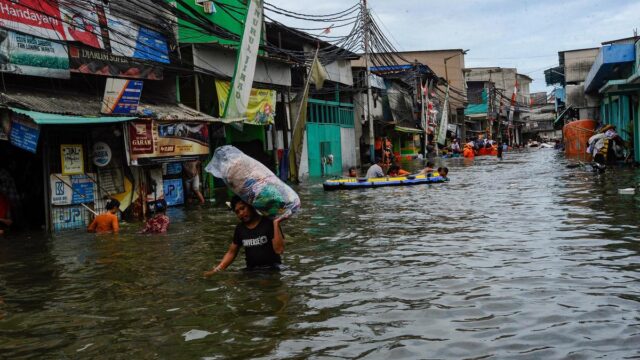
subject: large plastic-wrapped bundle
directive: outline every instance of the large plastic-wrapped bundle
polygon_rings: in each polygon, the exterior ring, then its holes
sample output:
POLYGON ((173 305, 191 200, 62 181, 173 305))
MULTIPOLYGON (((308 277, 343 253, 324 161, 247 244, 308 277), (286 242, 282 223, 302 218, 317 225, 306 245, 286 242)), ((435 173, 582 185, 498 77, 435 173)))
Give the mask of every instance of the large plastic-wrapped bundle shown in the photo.
POLYGON ((261 214, 273 218, 287 217, 296 212, 300 207, 300 200, 297 194, 266 167, 256 160, 248 156, 233 146, 228 145, 217 148, 212 159, 206 167, 206 171, 217 177, 222 179, 229 188, 244 201, 256 208, 261 214))

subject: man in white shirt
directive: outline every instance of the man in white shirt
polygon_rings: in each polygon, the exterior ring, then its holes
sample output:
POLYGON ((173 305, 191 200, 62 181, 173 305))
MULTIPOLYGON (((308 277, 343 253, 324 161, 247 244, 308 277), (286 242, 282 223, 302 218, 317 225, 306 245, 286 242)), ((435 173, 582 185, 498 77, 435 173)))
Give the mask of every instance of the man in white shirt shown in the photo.
POLYGON ((376 159, 376 164, 372 165, 368 170, 366 174, 367 179, 368 178, 372 178, 383 177, 385 176, 384 172, 382 168, 383 163, 382 158, 378 157, 376 159))

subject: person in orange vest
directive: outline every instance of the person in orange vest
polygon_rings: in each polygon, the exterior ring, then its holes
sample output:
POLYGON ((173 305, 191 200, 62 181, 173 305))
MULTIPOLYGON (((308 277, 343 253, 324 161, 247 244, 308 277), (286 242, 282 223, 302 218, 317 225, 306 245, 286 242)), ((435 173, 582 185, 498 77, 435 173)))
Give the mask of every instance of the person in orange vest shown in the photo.
POLYGON ((463 156, 466 158, 474 158, 475 155, 474 150, 469 144, 466 144, 464 147, 463 156))

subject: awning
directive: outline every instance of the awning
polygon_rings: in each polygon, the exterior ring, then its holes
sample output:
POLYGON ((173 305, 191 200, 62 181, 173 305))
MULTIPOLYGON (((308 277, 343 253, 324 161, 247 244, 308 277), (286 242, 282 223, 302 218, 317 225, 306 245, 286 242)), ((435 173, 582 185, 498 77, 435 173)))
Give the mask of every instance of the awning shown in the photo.
POLYGON ((561 127, 565 124, 562 124, 563 119, 572 107, 571 105, 570 105, 555 119, 553 124, 555 129, 563 128, 561 127))
POLYGON ((76 92, 32 91, 10 91, 0 93, 0 104, 17 112, 26 111, 34 112, 34 116, 41 120, 43 124, 83 124, 120 122, 140 118, 145 118, 163 121, 219 122, 234 122, 213 117, 179 103, 155 103, 141 102, 138 106, 138 114, 126 116, 106 116, 101 114, 102 102, 102 97, 88 94, 81 94, 76 92))
POLYGON ((110 123, 114 123, 127 121, 136 119, 136 117, 101 117, 77 116, 53 114, 27 110, 10 107, 8 108, 19 114, 25 115, 31 118, 35 123, 40 125, 53 124, 87 124, 110 123))
POLYGON ((423 134, 424 132, 424 130, 415 128, 410 128, 398 126, 395 126, 394 130, 398 132, 416 134, 423 134))

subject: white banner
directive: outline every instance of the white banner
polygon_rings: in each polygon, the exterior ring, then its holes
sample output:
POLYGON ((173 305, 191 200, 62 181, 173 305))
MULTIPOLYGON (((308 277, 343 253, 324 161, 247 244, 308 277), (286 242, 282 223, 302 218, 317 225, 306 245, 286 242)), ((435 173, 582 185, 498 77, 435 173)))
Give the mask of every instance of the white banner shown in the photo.
POLYGON ((437 143, 445 145, 446 143, 446 134, 448 127, 448 123, 449 101, 449 91, 447 87, 445 99, 443 106, 441 119, 439 125, 438 123, 437 143))
POLYGON ((244 31, 240 47, 231 89, 224 115, 225 118, 243 118, 246 114, 252 88, 261 37, 263 17, 263 0, 250 0, 246 18, 244 31))

